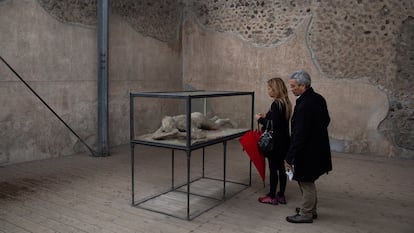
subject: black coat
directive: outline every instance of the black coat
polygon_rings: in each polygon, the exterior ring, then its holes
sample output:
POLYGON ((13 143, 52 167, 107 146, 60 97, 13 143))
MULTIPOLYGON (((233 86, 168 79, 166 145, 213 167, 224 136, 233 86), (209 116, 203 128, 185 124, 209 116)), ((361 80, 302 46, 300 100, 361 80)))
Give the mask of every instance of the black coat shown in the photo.
POLYGON ((309 88, 296 100, 296 104, 292 118, 291 123, 292 130, 291 135, 291 144, 286 157, 287 162, 294 165, 294 179, 298 181, 308 182, 312 182, 319 178, 319 176, 332 170, 331 154, 327 127, 330 123, 330 119, 325 99, 311 88, 309 88))
POLYGON ((285 116, 286 111, 286 107, 282 104, 276 100, 272 102, 270 110, 267 113, 265 118, 261 118, 257 121, 265 127, 268 121, 271 120, 273 121, 273 136, 272 134, 274 146, 274 150, 270 152, 266 152, 265 155, 266 157, 273 156, 283 161, 289 148, 290 144, 289 126, 289 122, 285 116), (280 108, 279 106, 280 103, 280 108))

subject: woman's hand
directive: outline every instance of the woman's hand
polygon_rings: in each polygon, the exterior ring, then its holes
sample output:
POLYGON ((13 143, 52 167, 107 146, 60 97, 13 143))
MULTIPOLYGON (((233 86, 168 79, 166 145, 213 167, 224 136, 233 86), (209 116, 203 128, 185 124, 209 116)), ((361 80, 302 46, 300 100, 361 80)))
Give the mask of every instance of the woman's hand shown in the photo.
POLYGON ((256 114, 255 115, 255 119, 258 120, 261 118, 264 118, 265 116, 265 114, 263 113, 258 113, 256 114))

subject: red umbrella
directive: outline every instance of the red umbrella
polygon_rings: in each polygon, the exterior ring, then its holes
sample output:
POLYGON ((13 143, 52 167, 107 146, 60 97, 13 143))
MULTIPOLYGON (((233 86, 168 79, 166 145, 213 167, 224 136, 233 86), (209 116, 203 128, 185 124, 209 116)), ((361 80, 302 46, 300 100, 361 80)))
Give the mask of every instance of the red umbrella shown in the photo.
POLYGON ((255 166, 257 170, 263 181, 264 183, 265 179, 265 158, 261 151, 260 151, 258 146, 258 142, 260 138, 260 133, 256 130, 251 130, 247 132, 241 137, 240 137, 239 141, 243 148, 243 149, 248 155, 255 166))

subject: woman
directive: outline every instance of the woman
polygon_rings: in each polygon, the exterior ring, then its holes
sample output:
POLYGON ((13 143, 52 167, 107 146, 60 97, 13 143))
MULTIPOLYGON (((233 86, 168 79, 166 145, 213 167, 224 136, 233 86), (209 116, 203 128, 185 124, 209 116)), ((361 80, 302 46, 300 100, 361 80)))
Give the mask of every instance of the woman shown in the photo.
POLYGON ((287 181, 287 176, 285 171, 284 160, 290 145, 289 122, 292 110, 292 105, 288 97, 287 87, 281 78, 276 77, 267 81, 268 86, 267 90, 269 95, 273 100, 270 109, 266 114, 262 113, 255 114, 255 118, 264 128, 269 120, 273 121, 273 139, 274 147, 273 151, 267 152, 265 154, 266 159, 267 157, 269 167, 270 189, 267 195, 258 198, 258 202, 276 205, 279 203, 282 204, 286 204, 286 199, 284 194, 287 181), (279 192, 276 193, 278 182, 279 180, 279 192))

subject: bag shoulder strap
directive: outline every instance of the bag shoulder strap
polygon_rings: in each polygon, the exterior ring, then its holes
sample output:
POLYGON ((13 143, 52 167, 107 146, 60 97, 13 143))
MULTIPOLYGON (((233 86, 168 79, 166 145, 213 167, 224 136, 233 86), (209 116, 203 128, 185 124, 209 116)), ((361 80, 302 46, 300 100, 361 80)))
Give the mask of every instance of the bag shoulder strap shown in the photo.
POLYGON ((266 130, 274 131, 273 130, 273 121, 272 120, 268 120, 266 126, 266 130), (269 125, 270 123, 270 127, 269 129, 269 125))

